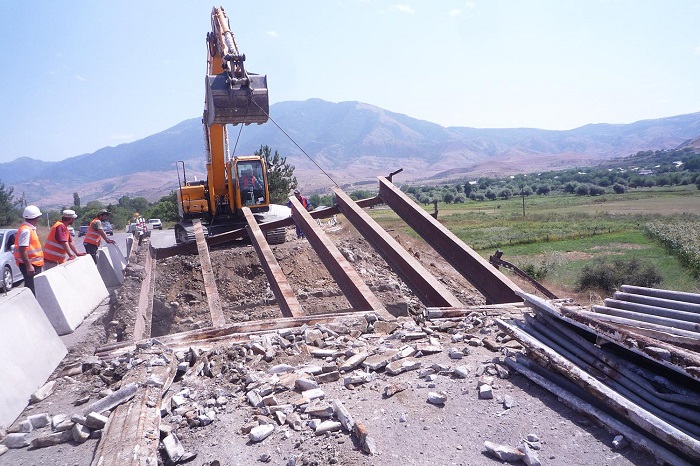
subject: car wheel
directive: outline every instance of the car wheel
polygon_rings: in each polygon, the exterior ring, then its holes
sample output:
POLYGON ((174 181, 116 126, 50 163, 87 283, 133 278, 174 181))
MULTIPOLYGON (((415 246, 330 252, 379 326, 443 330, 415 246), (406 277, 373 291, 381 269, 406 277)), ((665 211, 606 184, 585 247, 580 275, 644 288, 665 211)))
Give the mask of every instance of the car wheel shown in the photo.
POLYGON ((2 285, 5 292, 10 291, 13 287, 13 274, 11 269, 10 266, 6 265, 3 269, 2 281, 2 285))

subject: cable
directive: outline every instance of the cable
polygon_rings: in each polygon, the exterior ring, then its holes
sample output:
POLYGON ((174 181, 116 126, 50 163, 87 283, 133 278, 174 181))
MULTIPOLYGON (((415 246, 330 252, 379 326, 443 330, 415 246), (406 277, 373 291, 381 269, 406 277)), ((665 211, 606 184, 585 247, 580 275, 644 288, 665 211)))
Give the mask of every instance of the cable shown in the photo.
POLYGON ((314 164, 323 174, 327 176, 332 183, 337 187, 339 186, 328 173, 324 170, 310 157, 288 133, 284 131, 270 115, 254 100, 251 101, 267 116, 269 120, 273 122, 278 128, 281 131, 287 136, 290 141, 294 143, 299 150, 311 160, 314 164))

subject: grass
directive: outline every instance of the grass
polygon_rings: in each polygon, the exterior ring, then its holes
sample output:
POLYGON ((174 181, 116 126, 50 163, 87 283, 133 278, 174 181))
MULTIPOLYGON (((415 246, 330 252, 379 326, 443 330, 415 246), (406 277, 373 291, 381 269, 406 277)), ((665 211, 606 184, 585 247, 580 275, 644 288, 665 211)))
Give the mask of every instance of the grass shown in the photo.
MULTIPOLYGON (((653 265, 663 278, 661 287, 683 291, 700 292, 700 283, 690 270, 663 245, 645 234, 646 225, 652 223, 671 224, 681 218, 700 219, 700 191, 693 186, 667 188, 647 188, 595 197, 566 195, 531 196, 525 199, 525 217, 521 198, 479 202, 469 201, 463 204, 439 204, 439 221, 486 259, 498 249, 504 251, 504 259, 522 268, 528 266, 546 272, 543 282, 561 290, 574 291, 576 282, 583 267, 603 258, 638 259, 645 263, 653 265)), ((386 229, 393 228, 417 236, 394 212, 387 208, 370 209, 371 216, 386 229)), ((432 205, 424 208, 428 213, 433 211, 432 205)))

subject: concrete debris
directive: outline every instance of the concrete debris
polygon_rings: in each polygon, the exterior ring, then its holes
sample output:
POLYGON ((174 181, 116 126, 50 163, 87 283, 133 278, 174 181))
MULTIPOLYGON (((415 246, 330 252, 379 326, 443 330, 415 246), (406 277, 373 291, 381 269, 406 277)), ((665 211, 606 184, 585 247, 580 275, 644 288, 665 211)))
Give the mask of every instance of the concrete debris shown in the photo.
POLYGON ((95 402, 88 406, 83 412, 87 414, 94 412, 100 413, 111 409, 129 400, 134 397, 138 388, 138 383, 134 382, 126 385, 110 395, 95 402))
POLYGON ((524 452, 516 448, 504 445, 494 443, 489 441, 485 441, 484 446, 487 452, 499 459, 507 462, 511 462, 515 463, 518 462, 523 461, 526 456, 524 452))
POLYGON ((397 375, 407 371, 415 370, 421 367, 421 363, 419 360, 414 358, 408 357, 394 361, 386 366, 386 372, 391 375, 397 375))
POLYGON ((387 398, 391 397, 397 393, 398 393, 407 389, 408 388, 405 384, 397 383, 393 383, 384 387, 383 394, 387 398))
POLYGON ((83 443, 89 438, 90 434, 90 429, 82 424, 75 424, 72 429, 71 432, 73 439, 76 443, 83 443))
POLYGON ((621 435, 617 435, 613 438, 612 443, 612 445, 615 450, 619 450, 623 449, 629 445, 629 443, 625 438, 625 437, 621 435))
POLYGON ((10 449, 8 447, 4 445, 0 445, 0 457, 10 449))
POLYGON ((29 446, 30 442, 27 438, 28 434, 26 433, 10 433, 2 440, 2 444, 11 449, 23 448, 29 446))
MULTIPOLYGON (((44 448, 60 444, 69 442, 74 441, 73 432, 72 433, 73 426, 71 428, 63 431, 45 435, 36 438, 32 440, 30 444, 30 448, 44 448)), ((75 426, 75 423, 70 425, 75 426)))
POLYGON ((432 404, 437 405, 444 405, 448 398, 447 394, 444 392, 429 392, 427 401, 432 404))
POLYGON ((541 463, 537 454, 535 450, 533 450, 527 443, 523 443, 518 446, 518 450, 524 453, 523 462, 528 466, 541 466, 541 463))
POLYGON ((54 391, 56 383, 56 379, 48 382, 31 395, 30 399, 30 403, 37 403, 40 401, 42 401, 51 395, 54 391))
POLYGON ((166 436, 162 441, 169 459, 174 463, 177 463, 185 454, 185 450, 183 446, 175 433, 166 436))
POLYGON ((270 424, 263 424, 265 425, 260 425, 251 429, 249 436, 251 441, 256 443, 262 441, 272 434, 274 430, 274 425, 270 424))

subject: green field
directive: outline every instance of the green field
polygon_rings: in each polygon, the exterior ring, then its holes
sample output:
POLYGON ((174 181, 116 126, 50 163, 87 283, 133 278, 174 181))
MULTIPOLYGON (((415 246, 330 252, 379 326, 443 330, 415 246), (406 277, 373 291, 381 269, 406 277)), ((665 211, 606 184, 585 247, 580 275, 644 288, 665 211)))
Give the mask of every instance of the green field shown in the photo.
MULTIPOLYGON (((637 259, 645 264, 652 265, 663 279, 659 287, 692 292, 700 292, 700 282, 691 269, 679 260, 680 251, 673 251, 674 246, 665 245, 646 234, 646 226, 650 224, 674 225, 700 221, 700 191, 694 186, 667 188, 644 188, 621 194, 610 194, 596 197, 568 195, 529 196, 525 198, 524 215, 522 198, 478 202, 470 201, 460 204, 438 204, 438 219, 466 243, 486 258, 498 249, 504 252, 503 258, 521 268, 544 270, 543 284, 561 292, 573 293, 582 268, 603 258, 637 259)), ((372 216, 385 228, 394 228, 416 235, 398 216, 388 209, 377 208, 370 210, 372 216)), ((688 239, 679 243, 692 243, 699 236, 690 230, 688 239)), ((424 208, 429 212, 434 211, 431 205, 424 208)))

